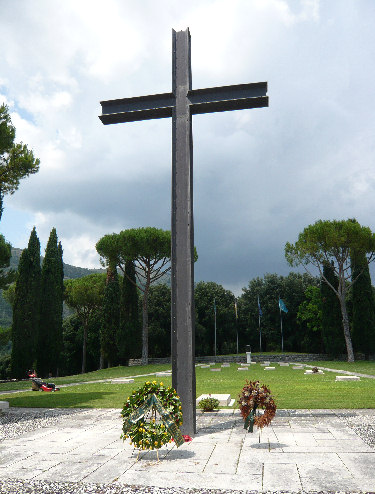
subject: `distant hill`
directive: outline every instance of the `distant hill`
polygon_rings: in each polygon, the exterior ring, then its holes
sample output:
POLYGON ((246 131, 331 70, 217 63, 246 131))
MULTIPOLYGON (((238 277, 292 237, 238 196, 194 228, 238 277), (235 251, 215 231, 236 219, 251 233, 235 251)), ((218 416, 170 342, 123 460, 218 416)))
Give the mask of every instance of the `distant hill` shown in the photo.
MULTIPOLYGON (((68 264, 64 263, 64 279, 74 279, 86 276, 93 273, 106 273, 106 269, 92 269, 73 266, 68 264)), ((12 308, 8 302, 3 298, 2 294, 2 290, 0 290, 0 326, 5 327, 9 327, 12 323, 12 308)), ((12 248, 11 252, 12 256, 10 262, 10 268, 17 270, 21 254, 23 249, 16 248, 12 248)), ((69 309, 65 309, 64 312, 69 313, 69 309)), ((43 260, 43 257, 41 257, 41 264, 43 260)))
MULTIPOLYGON (((78 278, 94 273, 104 273, 107 271, 102 268, 94 269, 78 267, 63 263, 64 267, 64 279, 73 279, 78 278)), ((12 247, 11 251, 12 255, 10 262, 10 268, 17 270, 21 254, 22 254, 22 249, 12 247)), ((41 255, 41 265, 44 258, 41 255)))

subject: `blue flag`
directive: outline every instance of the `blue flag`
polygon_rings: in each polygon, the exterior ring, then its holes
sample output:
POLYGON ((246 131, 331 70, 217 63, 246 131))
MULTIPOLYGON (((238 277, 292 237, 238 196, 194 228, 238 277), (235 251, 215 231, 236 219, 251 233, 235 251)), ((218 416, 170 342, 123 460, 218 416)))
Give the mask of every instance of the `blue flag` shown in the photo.
POLYGON ((258 295, 258 306, 259 316, 262 317, 263 315, 260 304, 259 297, 258 295))
POLYGON ((288 312, 288 310, 284 302, 280 297, 279 300, 279 305, 280 311, 282 311, 286 313, 288 312))

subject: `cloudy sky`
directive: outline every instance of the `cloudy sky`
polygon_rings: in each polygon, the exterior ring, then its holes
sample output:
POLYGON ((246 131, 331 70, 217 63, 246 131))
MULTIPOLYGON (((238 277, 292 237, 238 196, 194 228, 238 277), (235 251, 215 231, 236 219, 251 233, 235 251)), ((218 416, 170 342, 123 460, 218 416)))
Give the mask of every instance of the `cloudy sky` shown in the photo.
POLYGON ((100 266, 94 243, 104 234, 145 225, 170 229, 171 165, 171 119, 103 126, 98 118, 101 100, 171 92, 172 30, 191 29, 193 89, 268 80, 270 104, 267 108, 193 116, 195 242, 199 256, 195 269, 196 280, 215 281, 238 293, 251 278, 269 273, 287 274, 290 270, 283 256, 286 241, 295 241, 301 229, 317 220, 356 217, 360 223, 375 230, 375 1, 369 0, 193 0, 184 3, 173 0, 16 0, 0 0, 0 102, 7 102, 17 131, 16 140, 25 142, 42 161, 39 173, 22 181, 18 192, 6 198, 0 231, 15 247, 24 248, 34 224, 44 248, 51 228, 55 226, 64 249, 64 262, 87 267, 100 266))

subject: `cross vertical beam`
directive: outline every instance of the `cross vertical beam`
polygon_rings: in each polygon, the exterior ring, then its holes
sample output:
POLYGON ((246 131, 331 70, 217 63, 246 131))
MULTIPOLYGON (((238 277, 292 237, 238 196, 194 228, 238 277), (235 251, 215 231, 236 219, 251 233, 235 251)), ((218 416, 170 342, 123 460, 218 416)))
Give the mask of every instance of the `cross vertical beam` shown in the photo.
POLYGON ((118 99, 101 102, 102 110, 101 120, 104 125, 158 118, 173 118, 172 146, 172 243, 171 248, 172 270, 172 306, 171 311, 172 321, 171 334, 172 356, 172 382, 181 399, 184 423, 182 429, 185 434, 194 435, 196 428, 195 420, 196 414, 195 367, 194 296, 194 237, 193 214, 193 156, 192 133, 192 115, 197 114, 266 107, 268 107, 267 82, 250 83, 192 90, 191 71, 190 40, 189 29, 178 32, 172 31, 173 47, 172 92, 160 94, 118 99))
POLYGON ((181 399, 184 423, 181 429, 184 434, 194 435, 196 431, 196 390, 195 367, 195 340, 194 323, 195 319, 194 302, 194 235, 193 212, 193 157, 192 134, 192 119, 188 94, 192 87, 191 72, 191 45, 189 29, 185 31, 173 32, 173 48, 172 90, 176 100, 172 115, 172 217, 171 226, 172 248, 171 255, 172 265, 171 282, 172 286, 171 323, 172 332, 171 336, 172 358, 172 385, 177 391, 181 399))

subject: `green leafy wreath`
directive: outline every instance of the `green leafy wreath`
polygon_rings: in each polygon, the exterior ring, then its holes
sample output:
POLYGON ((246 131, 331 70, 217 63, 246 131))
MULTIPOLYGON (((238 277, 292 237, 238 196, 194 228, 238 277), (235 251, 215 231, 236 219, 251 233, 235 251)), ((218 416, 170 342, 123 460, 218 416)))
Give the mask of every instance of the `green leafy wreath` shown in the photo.
POLYGON ((248 381, 247 379, 246 384, 243 388, 238 401, 241 414, 245 421, 244 428, 248 428, 249 432, 253 432, 253 425, 255 424, 259 429, 269 425, 276 413, 277 408, 272 396, 269 388, 265 385, 260 385, 258 381, 248 381), (264 413, 260 415, 255 414, 257 409, 264 409, 264 413))
POLYGON ((182 425, 182 407, 179 397, 174 389, 170 387, 165 387, 161 381, 158 385, 157 381, 148 382, 129 396, 123 407, 121 414, 124 418, 122 440, 130 439, 130 443, 140 450, 149 450, 158 449, 165 444, 172 441, 171 429, 157 414, 157 407, 153 404, 147 413, 143 414, 141 407, 145 405, 150 396, 155 395, 166 413, 167 412, 174 425, 178 427, 182 425), (139 408, 140 410, 140 419, 129 423, 130 417, 136 415, 139 408))

